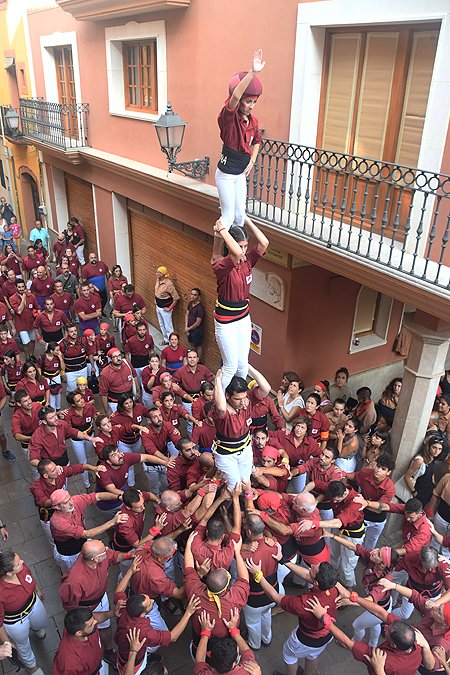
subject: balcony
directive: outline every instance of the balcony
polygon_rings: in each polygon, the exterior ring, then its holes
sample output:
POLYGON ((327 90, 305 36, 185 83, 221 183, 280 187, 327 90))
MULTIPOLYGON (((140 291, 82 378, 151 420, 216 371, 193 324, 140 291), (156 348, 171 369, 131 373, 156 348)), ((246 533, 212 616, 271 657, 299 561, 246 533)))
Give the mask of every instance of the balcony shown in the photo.
POLYGON ((320 262, 332 252, 340 256, 342 268, 355 262, 388 275, 400 282, 406 281, 422 291, 430 291, 450 300, 450 252, 447 248, 450 226, 450 176, 352 155, 287 143, 272 139, 264 139, 248 188, 247 212, 280 232, 292 235, 320 249, 315 259, 320 262))
POLYGON ((149 14, 165 10, 179 9, 188 8, 191 0, 131 0, 89 0, 56 0, 60 8, 68 12, 77 20, 102 21, 135 17, 144 14, 149 14))
POLYGON ((65 152, 73 156, 73 160, 76 164, 78 154, 77 149, 89 146, 88 120, 89 110, 89 103, 64 104, 48 102, 41 99, 20 99, 20 118, 24 137, 32 142, 41 149, 54 149, 65 152))
POLYGON ((2 133, 6 138, 8 140, 15 143, 21 144, 25 143, 23 134, 19 110, 10 106, 2 105, 0 107, 0 124, 2 133), (10 118, 11 111, 14 113, 15 123, 10 118))

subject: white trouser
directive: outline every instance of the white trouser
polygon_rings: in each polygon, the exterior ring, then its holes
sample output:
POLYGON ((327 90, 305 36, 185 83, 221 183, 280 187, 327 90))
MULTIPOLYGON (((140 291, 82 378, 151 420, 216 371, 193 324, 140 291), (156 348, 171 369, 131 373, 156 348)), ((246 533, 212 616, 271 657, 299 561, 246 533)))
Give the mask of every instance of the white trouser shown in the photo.
MULTIPOLYGON (((108 612, 110 608, 109 601, 107 594, 105 593, 99 603, 92 612, 108 612)), ((111 623, 110 619, 106 619, 106 620, 98 624, 98 629, 105 629, 110 627, 111 623)))
POLYGON ((267 645, 272 641, 272 619, 271 610, 275 605, 275 603, 271 603, 262 607, 253 607, 246 604, 243 608, 243 612, 248 630, 248 644, 253 649, 259 649, 261 646, 261 642, 267 645))
MULTIPOLYGON (((118 447, 121 452, 126 453, 132 452, 137 453, 141 452, 141 439, 139 438, 135 443, 131 444, 127 444, 122 441, 118 441, 118 447)), ((135 487, 135 470, 134 466, 130 466, 128 472, 128 477, 127 482, 129 487, 135 487)))
POLYGON ((49 542, 53 550, 54 545, 54 541, 51 533, 50 526, 50 521, 44 521, 40 519, 39 518, 42 527, 47 539, 49 542))
POLYGON ((340 468, 343 471, 347 473, 351 473, 355 472, 356 468, 356 456, 354 455, 349 457, 338 457, 335 462, 336 466, 340 468))
POLYGON ((60 569, 62 574, 69 572, 69 571, 76 561, 80 554, 71 555, 69 556, 61 555, 57 550, 55 545, 53 553, 54 557, 60 569))
MULTIPOLYGON (((156 630, 167 631, 169 630, 166 623, 162 617, 160 613, 159 608, 155 600, 150 611, 146 616, 150 621, 151 626, 156 630)), ((157 646, 155 647, 148 647, 146 652, 151 653, 155 652, 160 648, 157 646)))
POLYGON ((167 448, 170 456, 175 456, 175 457, 179 455, 179 451, 178 450, 172 441, 168 441, 167 444, 167 448))
MULTIPOLYGON (((188 414, 192 416, 192 403, 182 401, 182 404, 188 413, 188 414)), ((186 423, 186 427, 187 433, 190 437, 191 436, 193 428, 193 424, 189 419, 186 423)))
POLYGON ((223 226, 227 229, 234 225, 242 226, 244 224, 247 189, 246 177, 244 173, 235 175, 222 172, 218 167, 215 174, 215 179, 219 197, 221 212, 221 221, 223 226))
POLYGON ((116 402, 108 401, 108 406, 113 414, 115 412, 117 411, 118 403, 116 402))
POLYGON ((61 394, 54 394, 50 393, 50 406, 54 408, 58 412, 61 408, 61 394))
POLYGON ((139 368, 136 367, 135 369, 136 371, 137 377, 141 386, 141 391, 142 389, 142 375, 143 367, 139 368))
POLYGON ((167 471, 165 466, 158 465, 154 465, 148 466, 144 462, 143 468, 148 489, 159 497, 163 491, 167 489, 168 486, 166 473, 167 471))
POLYGON ((251 332, 251 320, 249 314, 246 317, 228 324, 224 324, 214 321, 216 341, 222 357, 222 386, 224 391, 235 374, 245 379, 248 373, 248 356, 250 348, 251 332))
POLYGON ((308 660, 315 660, 327 647, 333 638, 330 635, 330 641, 320 647, 312 647, 304 644, 298 640, 297 635, 297 627, 295 627, 283 646, 283 660, 288 665, 296 665, 299 659, 304 658, 308 660))
MULTIPOLYGON (((92 445, 89 441, 83 440, 76 440, 72 439, 72 445, 75 455, 77 459, 77 463, 82 464, 86 464, 88 455, 91 451, 92 445)), ((89 472, 84 470, 82 477, 83 483, 85 487, 89 487, 90 483, 89 478, 89 472)))
POLYGON ((152 407, 153 405, 153 395, 148 393, 142 386, 141 392, 142 394, 142 404, 147 407, 152 407))
POLYGON ((78 377, 87 377, 87 366, 82 369, 77 371, 69 372, 66 371, 67 392, 73 391, 76 389, 77 385, 76 381, 78 377))
POLYGON ((250 481, 250 479, 253 463, 253 453, 251 443, 245 448, 238 452, 230 453, 226 455, 220 454, 215 451, 213 453, 216 468, 223 473, 228 487, 233 490, 240 481, 246 482, 250 481))
POLYGON ((302 474, 300 475, 294 476, 294 477, 290 479, 289 484, 293 493, 297 493, 298 494, 302 492, 306 484, 306 479, 307 475, 306 474, 302 474))
POLYGON ((85 263, 84 252, 84 243, 76 248, 76 254, 78 258, 81 265, 84 265, 85 263))
POLYGON ((3 626, 8 636, 17 648, 18 656, 27 668, 34 668, 36 665, 36 658, 32 650, 29 637, 30 635, 30 630, 37 632, 42 630, 46 627, 48 620, 46 609, 38 596, 34 605, 30 613, 21 620, 13 624, 4 624, 3 626))
POLYGON ((381 522, 377 522, 369 521, 365 520, 365 533, 364 546, 369 549, 373 549, 376 548, 379 537, 380 537, 386 523, 386 520, 381 522))
MULTIPOLYGON (((445 520, 437 513, 436 513, 433 520, 436 531, 444 536, 450 536, 450 524, 445 520)), ((441 553, 448 558, 450 555, 450 549, 443 547, 432 537, 431 544, 441 553)))
MULTIPOLYGON (((348 588, 356 586, 356 580, 354 571, 358 562, 359 558, 354 551, 348 549, 340 545, 338 564, 344 580, 344 585, 348 588)), ((354 543, 360 543, 361 539, 354 539, 343 534, 340 535, 340 536, 354 543)))
MULTIPOLYGON (((369 629, 369 646, 376 647, 378 643, 381 632, 381 627, 382 621, 370 612, 366 610, 354 620, 352 625, 354 633, 353 632, 352 640, 357 641, 363 641, 364 639, 366 630, 369 629)), ((390 613, 392 606, 392 600, 391 598, 389 606, 385 608, 390 613)))
POLYGON ((172 310, 167 310, 163 308, 156 306, 157 317, 164 340, 168 343, 169 336, 174 330, 173 326, 172 317, 172 310))

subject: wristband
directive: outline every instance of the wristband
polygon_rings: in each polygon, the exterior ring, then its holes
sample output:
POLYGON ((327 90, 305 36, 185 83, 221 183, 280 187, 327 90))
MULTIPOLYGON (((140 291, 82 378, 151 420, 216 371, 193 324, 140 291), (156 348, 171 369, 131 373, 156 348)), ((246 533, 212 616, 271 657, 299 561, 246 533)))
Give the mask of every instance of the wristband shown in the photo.
POLYGON ((197 492, 197 495, 199 495, 203 497, 203 495, 204 497, 206 493, 204 489, 205 488, 199 488, 197 492))
POLYGON ((260 516, 264 523, 266 523, 268 519, 269 516, 270 515, 263 511, 261 511, 260 514, 260 516))
POLYGON ((61 376, 65 375, 65 370, 60 370, 60 374, 61 376))
POLYGON ((262 578, 264 577, 262 570, 260 570, 253 575, 254 580, 256 583, 260 583, 262 578))
POLYGON ((0 527, 0 529, 6 529, 6 523, 3 523, 0 527))
POLYGON ((132 653, 137 653, 137 650, 135 649, 130 649, 129 652, 132 653))
POLYGON ((322 618, 323 623, 325 627, 328 631, 335 622, 335 619, 328 614, 325 614, 322 618))
POLYGON ((289 458, 285 457, 283 457, 281 461, 281 463, 288 465, 289 465, 289 458))
POLYGON ((200 635, 202 637, 211 637, 211 630, 207 629, 202 629, 200 635))
POLYGON ((130 560, 134 557, 133 556, 134 551, 130 551, 126 553, 125 552, 123 560, 130 560))
POLYGON ((154 525, 149 530, 149 534, 153 536, 154 537, 161 534, 161 530, 158 526, 154 525))
POLYGON ((349 598, 352 603, 356 603, 359 598, 358 592, 352 591, 349 598))
POLYGON ((233 629, 232 627, 229 631, 231 637, 235 637, 236 635, 240 635, 240 631, 239 628, 235 627, 233 629))
POLYGON ((249 490, 244 493, 245 494, 245 498, 251 500, 253 499, 253 491, 251 490, 249 490))

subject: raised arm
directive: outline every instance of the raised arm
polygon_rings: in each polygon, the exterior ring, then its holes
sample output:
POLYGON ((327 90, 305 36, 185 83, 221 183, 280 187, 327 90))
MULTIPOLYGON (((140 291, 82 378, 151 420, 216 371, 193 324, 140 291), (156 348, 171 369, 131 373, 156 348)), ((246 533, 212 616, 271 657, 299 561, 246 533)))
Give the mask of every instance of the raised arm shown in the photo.
MULTIPOLYGON (((251 231, 255 237, 257 241, 257 246, 258 252, 263 256, 269 245, 269 240, 264 234, 253 222, 247 215, 244 220, 245 224, 251 231)), ((256 156, 259 145, 254 147, 256 156)))
POLYGON ((271 388, 270 384, 267 380, 259 371, 249 364, 248 370, 250 377, 255 379, 259 388, 258 394, 261 398, 265 398, 270 392, 271 388))
POLYGON ((263 61, 263 54, 261 49, 254 51, 251 69, 235 88, 228 102, 228 108, 231 110, 235 110, 238 106, 241 98, 254 76, 261 71, 265 65, 265 61, 263 61))
POLYGON ((222 387, 222 371, 220 368, 215 375, 214 385, 215 405, 217 413, 221 417, 225 417, 226 411, 226 399, 225 394, 222 387))

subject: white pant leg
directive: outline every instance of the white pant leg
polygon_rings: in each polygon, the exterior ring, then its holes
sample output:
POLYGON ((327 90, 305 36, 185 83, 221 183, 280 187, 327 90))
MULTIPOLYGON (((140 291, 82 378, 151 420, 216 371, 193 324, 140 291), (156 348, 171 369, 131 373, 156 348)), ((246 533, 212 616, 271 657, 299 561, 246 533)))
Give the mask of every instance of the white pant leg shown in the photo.
POLYGON ((143 367, 141 368, 135 368, 137 376, 138 379, 141 386, 141 391, 142 389, 142 373, 143 367))
POLYGON ((148 490, 155 493, 159 497, 163 491, 167 489, 167 485, 166 467, 154 465, 148 466, 143 463, 144 476, 147 484, 148 490))
POLYGON ((386 521, 380 522, 365 521, 365 533, 364 546, 369 549, 373 549, 376 548, 379 537, 380 537, 386 523, 386 521))
MULTIPOLYGON (((365 611, 355 619, 352 625, 354 633, 351 639, 355 641, 363 641, 364 639, 366 630, 369 629, 369 645, 372 647, 377 647, 381 631, 381 627, 382 621, 368 611, 365 611)), ((391 611, 392 601, 387 610, 387 611, 391 611)))
POLYGON ((85 263, 84 252, 84 244, 79 246, 76 249, 76 254, 78 258, 81 265, 84 265, 85 263))
MULTIPOLYGON (((242 189, 238 187, 240 175, 224 173, 217 167, 215 175, 216 184, 218 191, 221 213, 220 219, 224 227, 228 229, 234 224, 239 225, 243 225, 243 217, 241 222, 235 222, 236 212, 236 202, 239 192, 239 197, 241 197, 242 189)), ((245 189, 243 209, 245 214, 245 199, 246 191, 245 189)), ((245 184, 245 175, 244 182, 245 184)))
MULTIPOLYGON (((182 401, 182 404, 184 408, 185 408, 189 415, 192 415, 192 403, 182 401)), ((191 436, 193 428, 193 424, 189 419, 186 423, 186 427, 187 433, 190 437, 191 436)))
POLYGON ((240 226, 244 226, 246 208, 247 194, 247 182, 245 174, 241 173, 236 177, 237 179, 235 185, 235 207, 234 224, 240 226))
MULTIPOLYGON (((140 440, 132 445, 126 444, 120 440, 118 443, 118 448, 121 452, 125 453, 134 452, 138 452, 141 445, 141 441, 140 440)), ((135 487, 135 470, 134 466, 130 466, 128 472, 128 477, 127 482, 129 487, 135 487)))
POLYGON ((290 478, 289 485, 291 486, 293 493, 297 493, 297 494, 302 492, 306 484, 306 474, 303 474, 295 476, 291 479, 290 478))
POLYGON ((51 533, 50 526, 50 522, 48 521, 46 522, 39 519, 42 527, 47 539, 52 547, 53 549, 54 545, 54 541, 51 533))
POLYGON ((61 408, 61 394, 50 394, 50 406, 54 408, 55 410, 59 411, 61 408))
POLYGON ((47 614, 44 605, 37 597, 35 604, 29 615, 20 621, 10 625, 4 623, 4 627, 8 636, 16 646, 19 656, 26 667, 31 668, 36 667, 36 658, 32 650, 29 637, 30 635, 30 630, 37 631, 41 630, 46 627, 48 620, 47 614))
MULTIPOLYGON (((72 439, 72 445, 75 455, 77 459, 77 463, 83 464, 87 464, 87 456, 89 452, 91 445, 88 441, 82 440, 76 440, 72 439)), ((82 475, 83 484, 88 488, 90 484, 89 477, 89 471, 84 471, 82 475)))
POLYGON ((237 454, 238 456, 238 463, 240 475, 240 479, 244 482, 249 482, 252 470, 253 464, 253 454, 251 444, 249 446, 237 454))
MULTIPOLYGON (((354 551, 352 551, 344 547, 340 547, 340 569, 344 578, 344 584, 347 588, 356 586, 355 572, 354 571, 358 562, 359 558, 354 551)), ((353 539, 344 535, 340 535, 349 541, 353 541, 353 539)))
POLYGON ((275 603, 270 604, 262 607, 252 607, 248 605, 244 605, 243 612, 248 630, 248 644, 253 649, 259 649, 261 646, 261 640, 265 644, 270 644, 272 637, 272 621, 271 610, 275 603))
POLYGON ((165 308, 156 307, 157 312, 157 316, 158 320, 164 340, 168 342, 169 334, 173 332, 172 311, 165 311, 165 308))
MULTIPOLYGON (((167 631, 169 630, 166 623, 162 617, 160 613, 159 608, 155 601, 150 611, 146 616, 150 621, 151 626, 156 630, 167 631)), ((157 651, 160 647, 148 647, 147 650, 148 653, 153 653, 157 651)))
POLYGON ((142 402, 144 406, 148 407, 152 407, 153 405, 153 395, 146 392, 143 387, 142 390, 142 402))
POLYGON ((78 377, 87 377, 87 366, 79 371, 70 372, 66 372, 67 392, 73 391, 76 389, 77 385, 76 381, 78 377))
POLYGON ((279 587, 279 593, 283 595, 285 594, 284 583, 284 579, 287 577, 291 570, 285 565, 283 564, 279 564, 277 570, 277 580, 279 587))
POLYGON ((226 325, 215 321, 215 338, 220 351, 223 363, 222 370, 222 386, 224 391, 235 374, 246 379, 248 371, 248 356, 250 348, 251 328, 251 323, 250 316, 248 315, 244 318, 226 325))
MULTIPOLYGON (((108 596, 105 592, 100 602, 95 608, 92 612, 108 612, 110 608, 108 596)), ((105 629, 111 626, 111 619, 107 619, 97 625, 98 629, 105 629)))
POLYGON ((250 478, 253 461, 253 454, 250 444, 247 448, 237 453, 230 453, 226 455, 219 454, 215 451, 213 452, 216 468, 224 474, 227 485, 232 489, 242 480, 247 482, 250 478))
POLYGON ((53 554, 56 561, 60 569, 62 574, 64 574, 68 572, 74 564, 77 559, 79 554, 68 556, 64 556, 60 554, 57 550, 55 545, 53 554))

